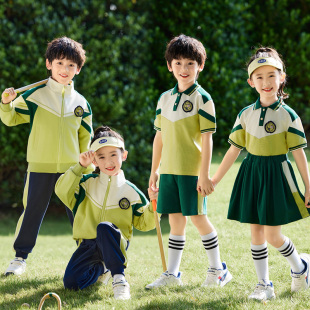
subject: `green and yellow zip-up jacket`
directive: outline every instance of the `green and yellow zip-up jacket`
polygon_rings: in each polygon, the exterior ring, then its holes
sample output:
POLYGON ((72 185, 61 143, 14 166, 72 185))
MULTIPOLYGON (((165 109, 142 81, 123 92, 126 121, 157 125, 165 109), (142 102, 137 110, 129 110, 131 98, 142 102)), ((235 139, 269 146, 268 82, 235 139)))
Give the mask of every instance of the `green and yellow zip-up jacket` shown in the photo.
POLYGON ((137 187, 125 179, 123 171, 115 176, 110 176, 104 173, 83 175, 86 169, 78 163, 63 174, 58 180, 55 187, 55 191, 57 195, 66 206, 71 209, 74 215, 73 234, 73 238, 80 241, 83 239, 94 239, 98 236, 96 230, 99 223, 105 221, 110 222, 117 226, 126 240, 130 241, 132 237, 133 227, 142 231, 147 231, 155 228, 155 220, 152 208, 145 196, 137 187))
POLYGON ((74 90, 74 86, 73 82, 69 85, 63 85, 50 78, 45 85, 29 90, 17 98, 9 104, 0 104, 0 117, 3 123, 9 126, 14 126, 25 123, 30 123, 30 131, 28 141, 27 152, 28 172, 55 173, 63 173, 70 167, 79 161, 79 154, 88 150, 92 135, 92 114, 90 106, 84 97, 74 90))

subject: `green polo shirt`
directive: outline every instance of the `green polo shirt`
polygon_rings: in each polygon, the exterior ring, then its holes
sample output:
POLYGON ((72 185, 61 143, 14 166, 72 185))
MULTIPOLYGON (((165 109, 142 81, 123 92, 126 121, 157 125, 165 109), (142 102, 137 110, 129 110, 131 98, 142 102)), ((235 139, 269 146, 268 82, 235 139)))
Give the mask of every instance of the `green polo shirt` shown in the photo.
POLYGON ((260 156, 271 156, 285 154, 289 151, 293 151, 297 149, 306 147, 307 143, 303 127, 300 119, 293 109, 288 106, 282 101, 280 99, 268 107, 261 106, 260 101, 260 97, 254 104, 253 104, 243 109, 239 114, 229 137, 229 143, 241 149, 246 148, 249 153, 260 156))
POLYGON ((159 99, 157 106, 154 126, 156 130, 161 131, 163 144, 161 160, 160 173, 164 174, 185 175, 198 176, 200 172, 201 156, 201 134, 208 132, 215 132, 216 128, 215 109, 211 96, 197 82, 183 92, 178 92, 178 85, 162 94, 159 99))

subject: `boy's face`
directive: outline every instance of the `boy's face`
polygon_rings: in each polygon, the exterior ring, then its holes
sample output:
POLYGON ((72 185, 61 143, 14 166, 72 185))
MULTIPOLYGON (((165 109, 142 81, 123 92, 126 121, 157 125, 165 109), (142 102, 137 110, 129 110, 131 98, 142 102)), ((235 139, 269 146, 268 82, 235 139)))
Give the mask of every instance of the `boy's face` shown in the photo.
POLYGON ((200 65, 194 60, 186 58, 183 58, 179 59, 173 59, 171 63, 171 66, 167 61, 168 70, 173 73, 178 82, 179 91, 182 92, 184 91, 194 84, 196 80, 198 73, 202 71, 204 67, 204 64, 200 65))
POLYGON ((64 59, 54 59, 51 64, 46 58, 46 66, 48 70, 51 70, 52 74, 52 78, 58 82, 59 83, 64 85, 68 85, 75 75, 79 74, 80 70, 75 62, 66 58, 62 58, 64 59))
POLYGON ((119 172, 122 166, 122 162, 126 160, 127 156, 127 151, 122 152, 121 149, 113 146, 106 146, 99 149, 95 152, 95 157, 94 162, 95 166, 99 167, 100 171, 110 176, 117 175, 119 172))

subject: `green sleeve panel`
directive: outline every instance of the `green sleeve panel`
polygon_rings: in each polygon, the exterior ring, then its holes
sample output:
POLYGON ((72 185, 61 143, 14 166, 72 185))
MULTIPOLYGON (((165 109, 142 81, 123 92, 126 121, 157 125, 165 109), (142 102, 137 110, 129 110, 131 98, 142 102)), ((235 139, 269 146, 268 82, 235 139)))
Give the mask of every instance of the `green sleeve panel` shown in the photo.
POLYGON ((133 219, 133 226, 137 229, 141 231, 147 231, 151 230, 155 228, 155 220, 153 210, 151 205, 143 193, 143 192, 138 189, 135 185, 128 181, 125 182, 134 189, 139 196, 141 201, 140 203, 135 203, 137 204, 132 205, 133 219))
POLYGON ((82 177, 85 170, 85 168, 81 166, 79 165, 81 164, 77 164, 74 166, 67 170, 64 174, 60 176, 55 186, 55 192, 56 194, 59 198, 66 206, 72 210, 73 210, 76 205, 77 198, 79 193, 80 182, 82 177))

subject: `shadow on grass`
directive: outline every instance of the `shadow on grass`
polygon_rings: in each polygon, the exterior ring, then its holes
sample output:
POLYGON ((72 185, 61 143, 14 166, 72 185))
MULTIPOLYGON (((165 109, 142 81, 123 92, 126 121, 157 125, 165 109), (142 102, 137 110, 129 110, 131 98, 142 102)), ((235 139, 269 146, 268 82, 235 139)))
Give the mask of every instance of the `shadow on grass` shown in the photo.
MULTIPOLYGON (((174 296, 174 298, 169 298, 166 294, 166 288, 160 289, 156 289, 157 298, 140 307, 135 307, 135 310, 157 310, 164 309, 162 310, 173 309, 181 310, 196 309, 214 309, 218 310, 227 309, 232 307, 232 305, 242 304, 244 301, 244 297, 228 294, 224 298, 222 294, 216 300, 216 291, 218 288, 212 291, 204 290, 206 289, 196 286, 187 285, 182 287, 173 287, 174 293, 180 296, 174 296), (206 296, 201 296, 197 295, 197 290, 201 290, 201 294, 208 294, 211 300, 206 300, 206 296), (190 293, 191 296, 188 296, 189 291, 190 293)), ((146 295, 145 290, 143 294, 141 291, 141 297, 146 295)), ((150 294, 154 294, 154 291, 146 291, 150 294)))
MULTIPOLYGON (((52 291, 60 296, 64 308, 67 305, 80 309, 87 309, 86 305, 91 301, 92 303, 103 302, 103 296, 99 292, 100 286, 95 284, 81 291, 66 290, 62 286, 62 278, 50 276, 45 279, 36 279, 28 280, 17 277, 9 279, 2 274, 0 277, 1 282, 0 285, 0 295, 5 296, 4 300, 0 305, 0 309, 8 309, 8 310, 20 308, 24 304, 29 304, 32 309, 38 307, 41 299, 47 293, 51 292, 50 287, 56 287, 52 291), (22 292, 24 292, 24 296, 18 297, 22 292)), ((56 310, 57 302, 55 298, 45 300, 44 307, 51 307, 56 310)), ((113 297, 112 289, 110 295, 106 297, 113 297)))

